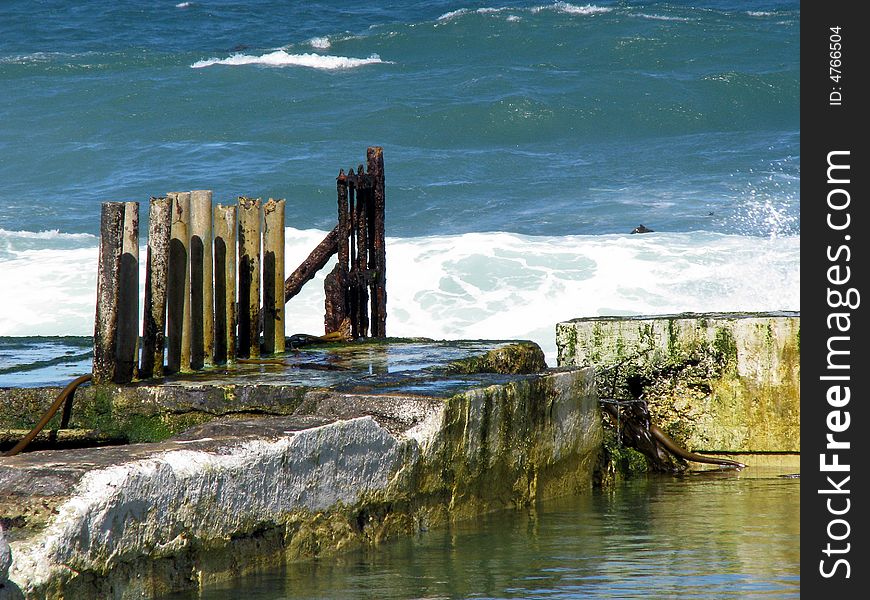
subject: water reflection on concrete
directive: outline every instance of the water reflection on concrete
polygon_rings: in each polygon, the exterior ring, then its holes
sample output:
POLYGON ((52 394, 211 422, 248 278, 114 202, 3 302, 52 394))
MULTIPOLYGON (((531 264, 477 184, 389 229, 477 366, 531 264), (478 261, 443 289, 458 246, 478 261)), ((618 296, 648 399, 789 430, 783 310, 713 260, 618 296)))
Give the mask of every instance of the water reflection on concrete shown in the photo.
POLYGON ((176 595, 174 599, 226 600, 244 594, 246 600, 273 600, 295 598, 379 599, 438 598, 656 598, 799 597, 800 479, 781 478, 782 469, 750 468, 741 472, 719 471, 637 479, 588 495, 546 502, 532 510, 504 511, 437 531, 429 531, 370 550, 289 565, 278 571, 236 581, 219 589, 208 589, 197 595, 176 595))

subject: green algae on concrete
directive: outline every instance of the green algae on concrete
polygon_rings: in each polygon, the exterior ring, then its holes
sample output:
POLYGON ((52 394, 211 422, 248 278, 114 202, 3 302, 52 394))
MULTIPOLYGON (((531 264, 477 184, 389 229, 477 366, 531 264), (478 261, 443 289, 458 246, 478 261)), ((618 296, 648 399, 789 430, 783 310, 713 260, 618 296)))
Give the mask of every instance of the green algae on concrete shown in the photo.
POLYGON ((445 369, 449 373, 473 374, 486 373, 519 374, 541 372, 547 369, 544 353, 537 344, 530 342, 516 342, 487 351, 481 355, 476 355, 450 362, 445 369))
MULTIPOLYGON (((395 392, 447 397, 471 385, 507 382, 511 376, 545 370, 543 354, 538 345, 527 342, 479 341, 443 341, 392 338, 310 346, 278 356, 285 365, 256 365, 239 363, 207 369, 193 374, 141 381, 130 385, 83 385, 74 394, 68 427, 98 431, 105 436, 134 443, 161 441, 194 425, 220 417, 244 418, 260 415, 292 415, 310 394, 326 389, 354 392, 395 392)), ((0 429, 30 429, 61 391, 63 387, 19 388, 0 388, 0 429)), ((60 411, 47 426, 46 431, 57 431, 62 419, 60 411)))
POLYGON ((590 491, 603 433, 591 368, 535 372, 540 348, 489 342, 433 346, 438 360, 404 353, 389 345, 345 347, 340 351, 359 365, 370 354, 380 367, 343 370, 335 385, 310 387, 289 384, 285 373, 264 368, 257 376, 237 384, 190 379, 163 385, 97 389, 81 414, 123 423, 128 434, 138 428, 158 436, 162 415, 203 417, 207 421, 161 443, 28 453, 0 460, 0 516, 12 526, 5 534, 13 552, 8 585, 18 587, 25 598, 99 597, 140 598, 191 588, 298 559, 326 555, 424 530, 492 510, 526 506, 543 499, 590 491), (446 366, 487 352, 490 358, 465 362, 460 374, 446 366), (439 378, 453 381, 449 387, 438 385, 439 378), (255 405, 262 418, 249 418, 255 405), (478 373, 498 367, 504 373, 478 373))
POLYGON ((558 324, 556 331, 559 366, 596 366, 600 396, 626 399, 641 397, 647 401, 654 421, 681 445, 695 451, 737 453, 800 453, 800 315, 792 312, 768 313, 717 313, 630 317, 602 317, 574 320, 558 324))

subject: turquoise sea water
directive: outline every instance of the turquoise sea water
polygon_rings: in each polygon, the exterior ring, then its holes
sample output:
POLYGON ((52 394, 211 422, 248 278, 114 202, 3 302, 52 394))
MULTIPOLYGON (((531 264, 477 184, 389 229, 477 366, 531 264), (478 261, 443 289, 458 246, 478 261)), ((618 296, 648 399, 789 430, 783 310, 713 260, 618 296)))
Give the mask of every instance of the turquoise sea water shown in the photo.
MULTIPOLYGON (((366 145, 383 145, 387 172, 389 334, 436 337, 518 337, 538 340, 552 358, 554 322, 581 316, 712 310, 799 310, 799 4, 795 2, 494 2, 338 3, 95 0, 87 3, 10 0, 0 3, 0 260, 0 336, 92 335, 99 203, 108 200, 140 200, 177 189, 214 189, 216 201, 229 202, 239 195, 287 198, 288 268, 295 266, 334 224, 334 175, 363 161, 366 145), (628 235, 641 222, 656 233, 628 235)), ((316 282, 290 305, 288 332, 317 333, 322 326, 322 287, 316 282)))
MULTIPOLYGON (((589 2, 499 1, 328 2, 129 0, 2 0, 0 12, 0 386, 46 384, 87 372, 95 301, 99 206, 105 200, 146 200, 171 190, 212 189, 223 204, 240 195, 287 198, 287 268, 300 262, 335 224, 335 174, 363 162, 366 145, 383 145, 387 180, 388 334, 440 338, 527 338, 539 342, 554 363, 554 323, 582 316, 710 311, 800 309, 799 3, 795 1, 589 2), (655 233, 629 235, 641 222, 655 233)), ((799 577, 799 481, 744 475, 632 484, 618 490, 549 504, 532 513, 506 513, 333 561, 308 563, 211 591, 202 598, 370 598, 797 597, 799 577)), ((323 294, 320 276, 288 305, 288 334, 322 332, 323 294)))

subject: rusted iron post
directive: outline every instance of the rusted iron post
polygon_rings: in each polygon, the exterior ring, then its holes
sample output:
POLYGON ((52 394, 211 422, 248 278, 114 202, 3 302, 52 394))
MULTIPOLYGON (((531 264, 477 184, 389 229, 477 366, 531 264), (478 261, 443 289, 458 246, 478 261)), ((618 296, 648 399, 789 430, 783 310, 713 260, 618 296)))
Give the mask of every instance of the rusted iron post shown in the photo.
POLYGON ((369 260, 368 223, 367 217, 368 207, 371 201, 371 189, 367 181, 363 166, 358 166, 356 201, 354 223, 356 231, 356 242, 357 246, 355 271, 356 275, 356 322, 357 328, 356 337, 367 337, 369 327, 368 306, 369 308, 368 279, 369 260))
POLYGON ((338 224, 315 248, 309 255, 284 282, 284 299, 285 303, 300 292, 303 285, 312 279, 320 269, 324 267, 331 257, 338 251, 339 237, 339 229, 338 224))
POLYGON ((263 207, 264 219, 263 244, 263 271, 264 351, 269 354, 285 352, 284 272, 285 268, 285 200, 270 199, 263 207))
POLYGON ((113 378, 116 366, 117 331, 119 307, 119 281, 121 257, 123 247, 124 203, 118 202, 105 202, 101 208, 101 228, 97 283, 97 295, 95 321, 93 366, 92 370, 94 383, 108 382, 113 378))
POLYGON ((342 169, 339 173, 337 180, 338 214, 338 229, 339 233, 338 244, 338 263, 346 273, 349 269, 349 241, 351 225, 350 220, 350 215, 348 207, 348 186, 347 177, 342 169))
POLYGON ((324 322, 326 334, 340 331, 342 322, 348 313, 347 304, 347 291, 346 278, 340 264, 336 264, 332 271, 325 278, 324 284, 325 300, 325 311, 324 322))
POLYGON ((114 375, 112 379, 115 383, 128 383, 133 379, 137 364, 138 328, 138 308, 139 270, 138 265, 139 243, 139 202, 124 202, 124 220, 122 250, 120 261, 118 301, 118 317, 116 355, 117 362, 114 375))
POLYGON ((217 364, 234 361, 236 352, 236 248, 237 210, 236 206, 223 206, 219 204, 214 208, 214 259, 215 281, 215 346, 214 359, 217 364))
POLYGON ((190 236, 190 192, 173 192, 168 195, 172 202, 167 290, 167 358, 166 371, 172 373, 191 370, 191 335, 190 236))
POLYGON ((376 146, 367 148, 367 156, 368 174, 373 180, 373 238, 371 246, 374 260, 370 266, 372 287, 372 321, 371 328, 373 337, 386 337, 386 304, 387 300, 386 285, 385 213, 385 184, 383 151, 382 147, 376 146))
POLYGON ((260 286, 260 214, 261 200, 240 197, 238 206, 239 286, 238 342, 237 355, 243 358, 256 358, 260 356, 259 332, 260 286))
POLYGON ((324 282, 325 300, 325 314, 324 318, 325 332, 330 333, 338 331, 341 324, 348 315, 349 310, 348 303, 349 296, 348 283, 349 279, 352 226, 351 220, 352 216, 349 206, 350 199, 348 175, 341 169, 337 178, 338 223, 335 229, 336 233, 336 250, 338 254, 338 263, 331 273, 327 275, 324 282))
POLYGON ((214 364, 214 307, 212 251, 212 192, 207 190, 191 191, 191 238, 190 245, 191 267, 191 306, 192 322, 191 345, 191 367, 200 370, 205 364, 214 364))
MULTIPOLYGON (((359 322, 359 289, 360 282, 358 270, 357 215, 357 204, 359 200, 357 191, 358 179, 353 169, 348 171, 348 216, 349 238, 349 253, 347 269, 344 273, 345 305, 346 315, 350 318, 352 338, 360 337, 359 322)), ((338 317, 334 321, 339 322, 338 317)))
POLYGON ((149 228, 147 248, 143 319, 142 348, 139 375, 142 379, 163 375, 164 367, 167 283, 171 219, 171 200, 166 197, 152 197, 150 201, 149 216, 149 228))

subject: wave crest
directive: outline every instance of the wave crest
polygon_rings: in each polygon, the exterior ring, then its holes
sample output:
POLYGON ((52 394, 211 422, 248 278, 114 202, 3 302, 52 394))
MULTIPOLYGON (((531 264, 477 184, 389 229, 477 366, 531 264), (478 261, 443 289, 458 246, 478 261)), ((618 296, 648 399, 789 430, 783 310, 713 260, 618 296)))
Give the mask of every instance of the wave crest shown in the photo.
POLYGON ((11 231, 0 228, 0 239, 8 240, 19 239, 27 239, 50 240, 54 239, 77 240, 96 240, 96 236, 85 233, 63 233, 56 229, 39 231, 40 232, 24 231, 11 231))
POLYGON ((394 64, 389 61, 383 61, 377 54, 373 54, 366 58, 357 58, 309 53, 297 54, 291 54, 283 50, 278 50, 258 56, 242 54, 236 54, 224 59, 212 58, 198 61, 191 65, 191 68, 203 68, 218 65, 238 66, 251 65, 260 65, 276 67, 295 66, 307 67, 322 70, 335 70, 350 69, 373 64, 394 64))

